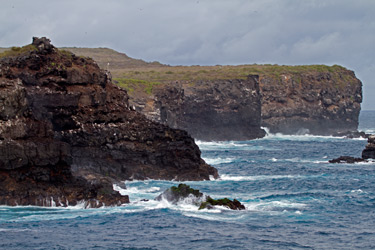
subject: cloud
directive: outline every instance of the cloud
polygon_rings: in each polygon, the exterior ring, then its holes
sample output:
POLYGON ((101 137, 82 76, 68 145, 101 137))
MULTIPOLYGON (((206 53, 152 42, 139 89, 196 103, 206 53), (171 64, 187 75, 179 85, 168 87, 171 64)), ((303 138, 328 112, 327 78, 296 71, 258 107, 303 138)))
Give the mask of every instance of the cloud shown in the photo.
POLYGON ((44 0, 26 1, 17 0, 3 2, 0 11, 0 46, 24 45, 30 42, 32 36, 48 36, 56 46, 99 47, 109 47, 125 53, 132 57, 174 65, 185 65, 198 64, 205 65, 228 64, 261 63, 294 64, 339 64, 355 70, 365 85, 364 108, 375 109, 375 99, 370 96, 375 94, 373 76, 375 52, 373 48, 375 41, 375 0, 331 0, 323 1, 313 0, 309 1, 291 0, 280 1, 276 0, 164 0, 160 1, 148 0, 137 1, 131 0, 110 0, 54 1, 44 0))

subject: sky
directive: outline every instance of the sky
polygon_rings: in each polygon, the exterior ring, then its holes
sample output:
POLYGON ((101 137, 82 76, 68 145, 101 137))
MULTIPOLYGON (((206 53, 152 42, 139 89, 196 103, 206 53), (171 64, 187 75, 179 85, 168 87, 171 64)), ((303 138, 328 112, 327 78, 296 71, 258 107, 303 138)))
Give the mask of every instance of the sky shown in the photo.
POLYGON ((52 0, 0 0, 0 47, 20 46, 30 44, 33 36, 47 36, 56 47, 108 47, 126 54, 131 57, 148 61, 158 61, 164 64, 175 65, 217 65, 260 64, 298 65, 312 64, 341 65, 354 71, 357 77, 362 81, 364 100, 362 104, 362 110, 375 110, 375 0, 369 0, 105 0, 66 0, 62 1, 52 0))

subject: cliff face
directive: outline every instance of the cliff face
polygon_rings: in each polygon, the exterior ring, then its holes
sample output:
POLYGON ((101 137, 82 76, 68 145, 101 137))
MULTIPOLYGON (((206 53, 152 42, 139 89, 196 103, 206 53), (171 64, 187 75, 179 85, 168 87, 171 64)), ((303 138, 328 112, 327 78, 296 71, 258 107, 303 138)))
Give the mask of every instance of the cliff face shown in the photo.
MULTIPOLYGON (((109 67, 119 85, 129 90, 130 102, 139 110, 156 120, 161 120, 160 108, 165 104, 165 110, 169 116, 165 123, 175 126, 182 126, 195 136, 201 136, 194 131, 199 129, 198 125, 188 125, 181 119, 180 106, 192 104, 191 112, 199 112, 208 109, 202 104, 187 102, 187 94, 197 96, 196 100, 205 100, 207 94, 210 99, 210 87, 204 87, 206 91, 196 90, 181 92, 191 85, 195 85, 200 82, 211 82, 211 86, 217 83, 225 85, 226 91, 232 91, 229 84, 237 80, 218 80, 222 79, 240 79, 245 80, 248 75, 259 75, 259 86, 260 84, 262 117, 257 115, 259 111, 253 112, 257 114, 252 119, 262 120, 261 126, 269 128, 271 132, 275 133, 279 132, 288 134, 303 133, 330 135, 357 129, 358 119, 362 97, 361 83, 355 76, 353 72, 337 65, 332 66, 318 65, 286 66, 270 65, 206 66, 177 66, 136 64, 136 60, 127 58, 122 60, 125 64, 113 68, 109 67), (168 84, 172 87, 165 88, 165 95, 159 93, 161 100, 155 100, 154 96, 150 97, 152 87, 158 84, 168 84), (175 98, 186 98, 179 101, 175 98), (132 67, 122 67, 127 64, 132 67), (182 86, 173 83, 180 82, 182 86), (141 93, 140 89, 148 93, 141 93), (161 105, 154 105, 159 101, 161 105), (175 97, 166 97, 171 94, 175 97), (174 118, 177 123, 173 122, 174 118)), ((203 121, 203 114, 201 122, 191 118, 192 123, 197 123, 205 129, 206 124, 211 124, 209 131, 215 131, 208 139, 219 140, 228 138, 215 128, 222 127, 221 132, 225 126, 226 122, 222 123, 216 119, 211 118, 211 110, 207 115, 207 121, 203 121)), ((246 91, 234 91, 231 100, 225 94, 220 97, 228 101, 220 104, 222 110, 226 109, 224 120, 238 120, 238 113, 235 108, 231 114, 226 107, 228 102, 237 102, 246 91)), ((254 129, 252 121, 251 126, 244 125, 250 119, 246 118, 242 126, 238 126, 239 122, 231 123, 233 133, 237 134, 232 138, 250 139, 248 129, 259 132, 260 128, 254 129), (245 136, 240 137, 241 133, 245 136)), ((112 64, 109 57, 101 65, 112 64)), ((113 65, 120 65, 117 59, 113 60, 113 65)), ((254 107, 259 105, 254 103, 249 106, 254 107)), ((253 113, 252 108, 248 114, 253 113)), ((219 103, 215 101, 213 105, 219 103)))
POLYGON ((196 81, 188 83, 177 82, 164 85, 160 85, 154 88, 153 95, 145 102, 149 105, 136 104, 137 108, 147 116, 152 119, 172 127, 186 130, 192 137, 202 140, 242 140, 253 139, 263 137, 265 133, 260 127, 260 98, 258 76, 250 76, 246 79, 202 81, 196 81))
POLYGON ((129 109, 127 92, 112 84, 109 74, 99 69, 96 63, 90 59, 78 57, 68 52, 58 50, 50 44, 48 39, 39 39, 35 38, 32 45, 14 51, 15 55, 0 60, 0 204, 17 205, 50 205, 55 204, 59 206, 73 205, 84 199, 89 206, 116 205, 128 202, 128 198, 112 190, 112 183, 117 180, 154 178, 155 179, 202 180, 209 179, 210 175, 217 177, 217 170, 206 164, 200 157, 200 152, 194 141, 185 131, 173 129, 146 119, 143 115, 129 109))
POLYGON ((260 83, 260 87, 262 95, 262 126, 269 128, 272 133, 280 132, 286 134, 307 133, 325 135, 330 135, 336 132, 349 131, 353 131, 357 130, 360 107, 362 100, 362 84, 355 76, 353 72, 337 66, 334 72, 307 72, 300 74, 285 73, 276 78, 265 75, 261 77, 260 83))

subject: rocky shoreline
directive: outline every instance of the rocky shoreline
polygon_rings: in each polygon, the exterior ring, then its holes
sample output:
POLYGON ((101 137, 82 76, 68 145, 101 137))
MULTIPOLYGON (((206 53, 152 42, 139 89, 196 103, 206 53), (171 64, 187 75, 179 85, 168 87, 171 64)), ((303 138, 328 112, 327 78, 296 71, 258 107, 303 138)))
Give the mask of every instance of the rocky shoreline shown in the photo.
POLYGON ((100 69, 92 59, 77 56, 67 51, 61 51, 56 48, 45 38, 33 38, 33 44, 20 48, 13 48, 10 55, 0 59, 0 182, 0 205, 24 205, 61 206, 74 205, 81 201, 86 202, 85 207, 99 207, 105 205, 118 205, 129 202, 129 198, 113 191, 112 184, 119 180, 144 179, 150 178, 172 180, 205 180, 218 177, 217 170, 204 162, 200 156, 201 152, 193 139, 185 131, 171 128, 149 120, 129 107, 127 92, 112 84, 110 73, 100 69))

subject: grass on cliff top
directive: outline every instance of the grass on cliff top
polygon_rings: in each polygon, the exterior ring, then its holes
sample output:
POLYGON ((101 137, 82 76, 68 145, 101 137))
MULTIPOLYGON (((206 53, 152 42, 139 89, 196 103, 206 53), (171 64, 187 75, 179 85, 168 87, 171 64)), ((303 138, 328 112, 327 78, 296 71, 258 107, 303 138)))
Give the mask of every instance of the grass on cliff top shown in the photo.
POLYGON ((130 95, 135 91, 139 91, 144 92, 149 95, 151 94, 154 86, 157 85, 162 84, 159 82, 150 82, 142 80, 133 79, 113 78, 113 82, 118 86, 125 89, 130 95))
POLYGON ((120 71, 111 72, 118 82, 131 82, 136 85, 137 81, 143 84, 162 83, 168 83, 176 81, 187 83, 193 83, 197 81, 224 79, 246 79, 248 75, 259 75, 261 78, 266 76, 277 80, 281 79, 281 75, 291 75, 295 81, 300 81, 302 74, 322 72, 331 73, 334 77, 336 73, 345 69, 344 67, 337 65, 332 66, 320 65, 283 66, 277 65, 258 65, 256 64, 252 65, 224 66, 168 66, 153 68, 144 68, 146 67, 127 69, 125 68, 120 71))
POLYGON ((21 55, 21 54, 36 50, 38 49, 33 45, 30 45, 32 44, 21 47, 12 47, 8 49, 6 48, 1 49, 0 58, 9 57, 13 57, 21 55))

